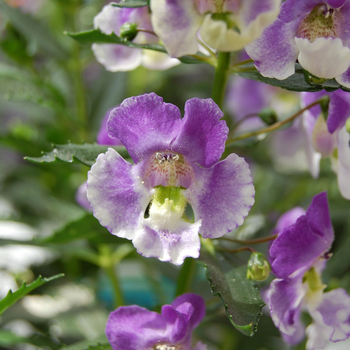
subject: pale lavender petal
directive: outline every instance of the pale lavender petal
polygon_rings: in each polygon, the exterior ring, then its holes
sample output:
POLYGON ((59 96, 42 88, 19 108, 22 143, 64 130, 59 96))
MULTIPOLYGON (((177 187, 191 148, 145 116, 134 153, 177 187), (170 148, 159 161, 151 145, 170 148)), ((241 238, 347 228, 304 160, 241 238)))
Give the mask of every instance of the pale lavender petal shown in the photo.
POLYGON ((323 333, 323 339, 326 341, 330 340, 334 342, 347 339, 350 335, 350 298, 345 289, 339 288, 323 294, 323 297, 322 301, 315 310, 310 310, 310 314, 315 322, 313 329, 308 330, 309 341, 315 342, 315 335, 319 335, 323 333), (316 334, 312 333, 316 331, 316 334))
POLYGON ((84 182, 78 189, 75 196, 75 199, 78 204, 86 210, 90 212, 92 211, 92 208, 90 203, 87 197, 87 182, 84 182))
POLYGON ((328 79, 331 79, 337 77, 345 72, 350 67, 350 49, 343 45, 342 39, 327 37, 329 38, 319 37, 311 43, 308 39, 298 38, 294 38, 299 51, 298 60, 301 66, 309 72, 317 77, 328 79))
POLYGON ((230 154, 225 160, 221 161, 208 169, 195 167, 196 179, 191 186, 184 194, 188 199, 193 209, 195 216, 195 220, 202 219, 202 225, 200 229, 200 234, 205 238, 217 238, 224 235, 243 223, 244 219, 247 215, 254 202, 254 196, 255 192, 250 171, 248 165, 243 158, 239 157, 235 154, 230 154))
POLYGON ((350 89, 350 66, 344 73, 339 76, 335 78, 338 83, 344 86, 349 89, 350 89))
POLYGON ((312 11, 314 7, 320 4, 324 4, 324 0, 307 0, 309 1, 301 0, 287 0, 282 4, 281 11, 279 17, 279 19, 285 23, 293 22, 296 18, 300 17, 304 18, 312 11))
POLYGON ((171 57, 179 57, 185 55, 198 53, 197 32, 203 19, 197 9, 194 1, 182 0, 175 1, 171 0, 152 0, 151 5, 152 15, 151 15, 153 27, 155 32, 159 37, 171 57))
POLYGON ((300 207, 296 207, 292 209, 281 215, 276 224, 276 226, 274 232, 279 233, 277 232, 281 232, 284 229, 295 223, 300 216, 305 215, 306 211, 302 208, 300 207))
POLYGON ((294 66, 298 53, 298 49, 295 43, 294 39, 298 24, 297 21, 287 24, 286 24, 278 19, 275 22, 266 28, 261 37, 245 47, 245 49, 250 57, 254 59, 255 65, 261 74, 266 77, 275 78, 281 80, 285 79, 296 72, 294 66))
POLYGON ((194 350, 207 350, 207 345, 202 343, 203 342, 198 342, 193 349, 194 350))
POLYGON ((181 128, 181 117, 179 109, 175 106, 171 104, 164 103, 162 98, 153 93, 143 95, 129 98, 123 101, 121 105, 113 110, 107 123, 107 127, 110 137, 119 138, 129 153, 135 163, 137 163, 147 155, 159 151, 165 151, 170 149, 171 141, 178 135, 181 128))
POLYGON ((92 206, 94 216, 99 220, 100 224, 108 229, 113 234, 123 238, 132 239, 138 226, 140 218, 142 218, 146 208, 150 200, 150 195, 142 185, 138 177, 138 168, 125 161, 115 150, 110 148, 105 154, 99 155, 96 162, 92 167, 88 174, 88 188, 87 192, 88 198, 92 206))
POLYGON ((326 0, 326 3, 332 7, 334 8, 338 8, 342 7, 347 0, 326 0))
POLYGON ((229 129, 224 120, 218 121, 223 117, 223 113, 217 105, 212 99, 204 99, 194 98, 187 101, 185 105, 185 114, 182 123, 182 128, 175 140, 172 143, 172 149, 186 157, 186 161, 193 163, 197 163, 204 167, 209 167, 218 162, 225 148, 225 143, 229 129))
POLYGON ((338 129, 340 129, 344 126, 346 121, 350 116, 350 96, 349 92, 346 92, 341 90, 337 90, 337 91, 329 93, 330 101, 329 106, 327 123, 328 131, 331 133, 338 129))
POLYGON ((165 70, 180 64, 179 60, 175 58, 171 58, 168 54, 162 52, 158 52, 153 50, 143 50, 142 59, 142 66, 148 69, 155 70, 165 70))
POLYGON ((156 230, 149 226, 148 220, 144 219, 140 227, 136 230, 134 239, 133 240, 133 244, 140 254, 146 257, 155 257, 162 261, 169 261, 174 264, 178 265, 182 264, 185 258, 188 257, 199 258, 200 242, 198 232, 201 224, 200 220, 193 224, 183 222, 179 223, 179 229, 175 232, 156 230))
POLYGON ((275 279, 271 284, 267 294, 268 303, 272 319, 277 328, 283 333, 285 340, 292 344, 298 343, 304 337, 304 327, 300 319, 301 308, 303 299, 306 293, 306 289, 303 287, 301 278, 295 278, 286 280, 279 279, 275 279))
MULTIPOLYGON (((324 90, 317 92, 303 92, 300 94, 302 107, 305 107, 314 102, 323 96, 329 94, 324 90)), ((311 113, 315 120, 316 120, 322 111, 320 105, 318 104, 308 109, 308 112, 311 113)))
POLYGON ((108 110, 101 122, 99 131, 97 137, 97 143, 101 145, 122 145, 121 141, 118 139, 114 138, 110 138, 108 134, 107 127, 107 123, 109 116, 110 112, 114 109, 112 108, 108 110))
POLYGON ((106 70, 114 72, 121 71, 127 71, 132 70, 136 68, 141 64, 142 58, 142 50, 128 47, 123 45, 109 44, 93 44, 92 49, 97 60, 100 63, 104 66, 106 70))
POLYGON ((315 196, 305 216, 299 217, 295 223, 281 231, 276 239, 272 244, 269 253, 270 253, 272 270, 278 278, 287 278, 294 273, 302 274, 306 271, 314 264, 315 260, 329 250, 334 237, 333 230, 330 220, 326 193, 325 192, 315 196))
POLYGON ((344 198, 350 199, 350 149, 349 144, 350 140, 350 136, 345 127, 344 127, 339 131, 338 138, 338 158, 337 171, 338 185, 341 193, 344 198))

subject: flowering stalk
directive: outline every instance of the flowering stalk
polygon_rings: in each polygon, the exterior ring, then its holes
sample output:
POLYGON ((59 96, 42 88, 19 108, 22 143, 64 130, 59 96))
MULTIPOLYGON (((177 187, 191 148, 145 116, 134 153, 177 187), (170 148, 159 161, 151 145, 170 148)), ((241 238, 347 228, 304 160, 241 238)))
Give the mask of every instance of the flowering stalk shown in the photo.
POLYGON ((191 285, 195 272, 196 267, 196 263, 195 259, 191 258, 186 258, 180 271, 178 278, 176 291, 175 296, 178 296, 185 293, 189 292, 191 289, 191 285))
POLYGON ((246 244, 252 245, 250 244, 256 244, 263 243, 276 239, 278 235, 276 234, 277 235, 273 235, 265 237, 248 240, 239 240, 231 238, 223 237, 219 238, 222 240, 225 240, 234 243, 247 245, 246 244))
POLYGON ((289 123, 302 114, 302 113, 316 105, 324 102, 324 98, 321 98, 308 105, 294 114, 290 117, 282 121, 275 123, 272 125, 262 129, 246 133, 243 134, 232 138, 227 140, 226 144, 226 148, 227 147, 231 146, 234 142, 238 141, 254 136, 270 132, 278 129, 284 125, 289 123))

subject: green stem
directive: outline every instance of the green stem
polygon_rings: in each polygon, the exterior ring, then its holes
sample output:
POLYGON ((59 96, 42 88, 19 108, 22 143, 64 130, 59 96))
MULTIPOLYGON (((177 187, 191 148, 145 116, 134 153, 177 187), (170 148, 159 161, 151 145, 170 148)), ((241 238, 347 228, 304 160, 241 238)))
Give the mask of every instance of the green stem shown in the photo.
POLYGON ((182 266, 179 274, 177 283, 176 296, 186 293, 191 291, 191 286, 193 278, 195 273, 196 263, 195 259, 191 258, 186 258, 182 266))
POLYGON ((218 58, 217 65, 215 70, 215 74, 212 94, 212 98, 218 105, 222 109, 227 81, 230 64, 230 52, 218 52, 218 58))
POLYGON ((114 307, 116 308, 120 306, 124 305, 124 301, 122 292, 120 288, 120 285, 118 277, 116 272, 114 268, 115 264, 114 265, 113 255, 108 245, 103 244, 99 246, 100 258, 100 262, 99 264, 103 269, 109 278, 112 284, 114 293, 114 307))
POLYGON ((315 101, 302 109, 288 118, 282 121, 272 124, 272 125, 262 129, 255 131, 243 134, 236 137, 231 138, 226 141, 226 147, 230 147, 232 143, 254 136, 261 134, 267 133, 275 130, 279 128, 284 125, 289 123, 299 116, 308 109, 312 108, 314 106, 323 102, 323 98, 322 98, 315 101))

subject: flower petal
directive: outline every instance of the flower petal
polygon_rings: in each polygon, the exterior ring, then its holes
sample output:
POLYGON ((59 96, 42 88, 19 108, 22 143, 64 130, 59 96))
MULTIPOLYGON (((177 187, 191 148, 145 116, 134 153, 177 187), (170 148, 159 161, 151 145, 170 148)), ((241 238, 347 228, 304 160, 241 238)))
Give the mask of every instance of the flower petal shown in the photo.
POLYGON ((301 278, 295 278, 286 280, 279 279, 275 279, 271 284, 267 294, 268 303, 272 319, 276 326, 286 336, 285 338, 289 343, 296 344, 304 337, 304 328, 301 322, 300 317, 301 307, 303 299, 307 291, 303 287, 301 278))
POLYGON ((97 137, 97 143, 101 145, 122 145, 122 144, 119 139, 113 139, 108 136, 107 126, 107 122, 109 117, 110 112, 114 109, 112 108, 106 112, 106 113, 102 121, 101 122, 100 128, 97 137))
POLYGON ((302 208, 300 207, 296 207, 292 209, 281 215, 276 224, 276 227, 274 231, 277 233, 282 231, 284 229, 295 223, 300 216, 305 215, 306 211, 302 208))
POLYGON ((165 70, 180 64, 180 62, 178 59, 172 58, 167 54, 162 52, 159 52, 151 50, 143 50, 142 57, 142 66, 148 69, 155 70, 165 70))
POLYGON ((97 60, 100 63, 104 66, 106 70, 114 72, 121 71, 128 71, 132 70, 136 68, 141 64, 142 58, 142 50, 128 47, 123 45, 113 44, 93 44, 92 49, 97 60))
POLYGON ((250 209, 254 202, 254 196, 255 192, 250 171, 248 165, 243 158, 239 157, 235 154, 231 154, 224 160, 219 162, 209 169, 205 169, 198 167, 195 168, 196 178, 189 189, 184 192, 192 207, 195 215, 195 220, 202 219, 202 225, 200 229, 201 235, 205 238, 217 238, 222 236, 242 224, 250 209))
POLYGON ((287 24, 278 19, 265 29, 261 37, 245 47, 245 49, 250 57, 254 59, 256 67, 264 77, 275 78, 281 80, 285 79, 295 73, 295 62, 298 55, 298 49, 294 39, 299 24, 297 20, 287 24))
POLYGON ((333 38, 329 37, 327 38, 320 37, 311 43, 308 39, 298 38, 294 38, 299 51, 298 59, 301 66, 309 72, 317 77, 329 79, 335 78, 345 72, 350 67, 350 50, 348 47, 344 46, 342 40, 338 38, 333 38))
POLYGON ((110 137, 119 138, 126 148, 135 163, 137 163, 147 155, 157 151, 162 151, 169 150, 171 141, 177 136, 181 127, 181 117, 179 109, 172 104, 164 103, 162 98, 153 93, 143 95, 129 98, 124 100, 120 106, 114 109, 111 113, 107 123, 107 127, 110 137))
POLYGON ((102 226, 104 226, 113 234, 123 238, 132 239, 140 220, 150 200, 150 195, 140 183, 137 177, 137 167, 132 167, 132 165, 124 160, 114 149, 109 148, 107 152, 98 156, 96 163, 94 164, 88 174, 88 186, 87 195, 93 209, 93 214, 99 221, 102 226))
POLYGON ((200 220, 193 224, 186 223, 182 221, 179 224, 179 228, 177 232, 163 231, 156 231, 149 226, 146 218, 135 233, 135 236, 132 243, 140 254, 146 257, 155 257, 162 261, 169 261, 174 264, 178 265, 182 264, 185 258, 188 257, 199 258, 200 242, 198 232, 201 224, 200 220))
POLYGON ((346 88, 350 88, 350 66, 345 72, 335 78, 338 83, 346 87, 346 88))
POLYGON ((92 211, 92 208, 90 203, 87 197, 87 182, 85 182, 81 185, 80 185, 76 192, 75 199, 78 204, 86 210, 90 212, 92 211))
POLYGON ((153 27, 155 32, 159 37, 171 57, 179 57, 185 55, 198 53, 197 32, 200 26, 202 18, 197 9, 194 1, 182 0, 175 1, 159 0, 151 0, 152 21, 153 27))
POLYGON ((344 127, 339 131, 338 138, 338 162, 337 171, 338 185, 342 196, 347 199, 350 199, 350 152, 349 141, 350 143, 350 136, 345 127, 344 127))
POLYGON ((225 148, 225 143, 227 136, 229 130, 224 120, 219 120, 223 117, 223 113, 217 105, 212 99, 206 99, 194 98, 187 101, 185 105, 185 114, 182 123, 182 127, 177 137, 172 143, 172 149, 177 152, 181 153, 185 157, 187 162, 194 163, 198 163, 204 167, 209 167, 218 162, 225 148))

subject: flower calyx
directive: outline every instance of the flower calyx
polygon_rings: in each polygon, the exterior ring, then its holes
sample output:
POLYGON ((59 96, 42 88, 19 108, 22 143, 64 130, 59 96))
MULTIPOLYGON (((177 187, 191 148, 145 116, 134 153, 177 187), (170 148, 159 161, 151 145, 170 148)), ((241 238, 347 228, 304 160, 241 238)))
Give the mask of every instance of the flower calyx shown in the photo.
POLYGON ((120 28, 120 36, 123 40, 127 41, 131 41, 137 36, 138 32, 138 27, 136 23, 135 23, 126 22, 122 24, 120 28))

